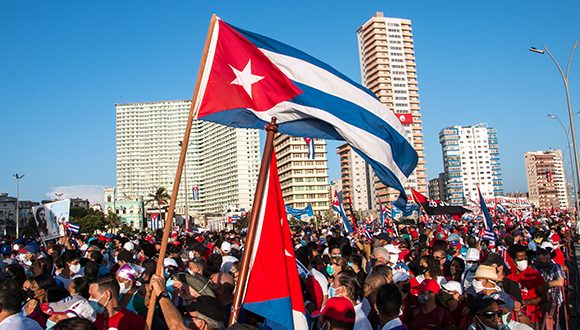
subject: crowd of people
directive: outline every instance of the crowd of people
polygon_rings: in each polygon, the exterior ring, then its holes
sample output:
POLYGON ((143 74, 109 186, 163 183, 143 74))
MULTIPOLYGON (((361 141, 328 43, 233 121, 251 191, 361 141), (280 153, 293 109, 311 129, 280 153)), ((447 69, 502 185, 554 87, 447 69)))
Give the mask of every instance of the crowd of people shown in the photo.
MULTIPOLYGON (((493 236, 484 235, 481 223, 473 219, 430 219, 406 223, 390 222, 382 231, 372 227, 366 232, 343 233, 341 223, 318 226, 307 224, 291 228, 308 324, 311 329, 482 329, 565 329, 569 247, 576 234, 570 217, 562 213, 545 215, 535 214, 525 219, 512 215, 496 216, 493 236)), ((227 329, 235 290, 239 278, 245 234, 234 230, 196 232, 176 230, 170 235, 162 276, 154 275, 161 245, 161 231, 135 234, 72 235, 44 243, 32 238, 3 239, 0 249, 0 330, 37 329, 112 329, 127 330, 144 329, 149 305, 156 305, 151 329, 227 329)), ((258 315, 242 309, 237 323, 229 328, 266 329, 270 324, 258 315)))

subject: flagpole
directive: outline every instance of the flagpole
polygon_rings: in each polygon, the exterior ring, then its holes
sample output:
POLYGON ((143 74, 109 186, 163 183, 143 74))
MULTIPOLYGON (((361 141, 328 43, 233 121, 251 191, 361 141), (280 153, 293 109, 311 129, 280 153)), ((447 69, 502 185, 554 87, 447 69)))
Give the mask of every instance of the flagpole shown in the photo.
POLYGON ((274 147, 274 137, 278 130, 275 116, 271 120, 265 127, 267 133, 264 150, 261 162, 260 170, 255 192, 253 205, 252 206, 251 217, 245 242, 243 254, 239 271, 239 280, 236 286, 231 310, 231 314, 229 322, 229 327, 237 322, 245 293, 249 276, 249 265, 254 245, 256 230, 267 179, 268 170, 274 147))
MULTIPOLYGON (((201 78, 206 60, 211 39, 217 16, 212 15, 205 44, 193 97, 191 104, 185 131, 178 164, 176 171, 168 213, 164 225, 164 230, 158 259, 155 273, 159 276, 163 276, 163 263, 166 253, 168 241, 172 226, 174 212, 185 161, 188 146, 195 112, 195 105, 198 97, 201 78)), ((145 330, 151 329, 157 297, 152 291, 149 302, 145 330)))

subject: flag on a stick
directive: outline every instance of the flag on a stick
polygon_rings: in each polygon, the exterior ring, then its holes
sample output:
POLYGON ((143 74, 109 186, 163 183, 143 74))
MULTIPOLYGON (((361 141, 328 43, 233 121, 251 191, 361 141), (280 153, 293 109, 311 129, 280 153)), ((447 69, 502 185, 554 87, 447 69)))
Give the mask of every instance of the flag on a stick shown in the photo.
POLYGON ((332 202, 332 209, 339 214, 339 215, 342 220, 343 224, 343 230, 348 234, 352 233, 354 230, 353 228, 349 222, 347 217, 345 213, 342 201, 342 192, 338 190, 338 193, 335 189, 332 202))
POLYGON ((244 128, 262 128, 273 117, 277 117, 280 133, 296 136, 339 140, 346 141, 372 168, 382 183, 399 191, 399 204, 404 205, 407 200, 403 185, 417 165, 418 156, 411 143, 407 140, 403 125, 400 120, 383 105, 372 92, 321 61, 301 51, 270 38, 237 28, 217 19, 211 30, 205 59, 200 69, 199 91, 193 105, 197 119, 215 122, 229 126, 244 128))
POLYGON ((243 307, 265 318, 268 325, 274 329, 307 329, 304 306, 294 251, 278 176, 275 153, 273 151, 258 220, 258 224, 253 247, 251 251, 249 276, 243 299, 243 307), (267 290, 263 289, 266 282, 268 286, 267 290))
POLYGON ((484 227, 483 236, 482 234, 483 239, 488 240, 491 242, 495 243, 496 237, 495 233, 493 230, 493 225, 489 211, 489 210, 485 202, 485 200, 478 186, 478 190, 480 202, 480 207, 482 212, 484 216, 484 227))

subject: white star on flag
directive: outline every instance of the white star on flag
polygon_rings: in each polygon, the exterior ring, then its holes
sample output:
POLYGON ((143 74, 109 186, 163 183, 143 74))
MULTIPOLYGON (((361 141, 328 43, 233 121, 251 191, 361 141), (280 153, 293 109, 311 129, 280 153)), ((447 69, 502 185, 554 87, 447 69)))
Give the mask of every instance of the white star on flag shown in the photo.
POLYGON ((251 72, 251 60, 248 60, 248 62, 242 71, 239 70, 230 65, 229 65, 232 70, 237 77, 229 84, 237 85, 241 85, 249 96, 252 98, 252 84, 256 83, 264 78, 263 76, 253 75, 251 72))

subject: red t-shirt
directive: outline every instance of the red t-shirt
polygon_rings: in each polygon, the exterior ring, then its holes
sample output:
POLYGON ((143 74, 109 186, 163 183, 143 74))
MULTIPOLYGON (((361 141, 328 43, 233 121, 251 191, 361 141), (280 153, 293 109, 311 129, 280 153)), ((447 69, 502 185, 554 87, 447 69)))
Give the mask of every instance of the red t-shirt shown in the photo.
POLYGON ((121 330, 129 330, 144 329, 145 325, 145 319, 138 315, 124 308, 107 319, 103 314, 97 314, 95 324, 98 330, 107 330, 111 328, 121 330))
POLYGON ((408 328, 409 328, 413 319, 413 313, 417 308, 419 306, 418 301, 416 296, 409 293, 403 300, 402 303, 402 313, 400 317, 400 319, 404 325, 408 328))
POLYGON ((433 329, 434 330, 438 329, 442 327, 446 327, 455 323, 453 318, 450 312, 438 305, 436 308, 427 314, 423 313, 422 307, 415 309, 411 325, 410 330, 422 330, 426 329, 429 330, 433 329))
POLYGON ((555 256, 553 259, 555 263, 563 267, 565 266, 565 258, 563 253, 561 249, 560 248, 556 248, 555 251, 555 256))
MULTIPOLYGON (((540 273, 536 270, 528 266, 523 272, 518 273, 514 272, 507 276, 507 278, 519 283, 521 289, 522 295, 522 299, 525 300, 532 299, 537 297, 536 288, 537 288, 546 284, 545 280, 540 273)), ((542 314, 538 305, 526 305, 525 308, 526 315, 529 317, 532 322, 539 322, 542 318, 542 314)))

